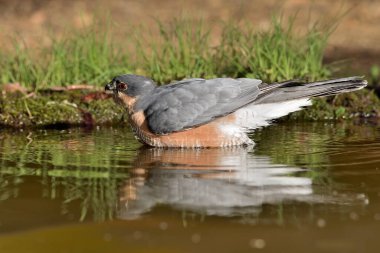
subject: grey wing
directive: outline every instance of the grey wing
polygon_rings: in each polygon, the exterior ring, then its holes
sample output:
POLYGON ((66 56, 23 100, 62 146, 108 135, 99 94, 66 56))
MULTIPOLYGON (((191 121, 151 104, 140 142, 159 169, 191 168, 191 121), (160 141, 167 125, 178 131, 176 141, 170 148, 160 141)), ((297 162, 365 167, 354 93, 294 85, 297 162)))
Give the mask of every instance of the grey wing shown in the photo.
POLYGON ((241 78, 242 79, 220 78, 207 80, 201 79, 194 79, 186 80, 167 86, 160 87, 155 97, 144 110, 148 125, 151 131, 157 134, 167 134, 173 132, 181 131, 208 123, 214 119, 227 115, 248 104, 254 101, 260 92, 258 87, 262 80, 241 78))

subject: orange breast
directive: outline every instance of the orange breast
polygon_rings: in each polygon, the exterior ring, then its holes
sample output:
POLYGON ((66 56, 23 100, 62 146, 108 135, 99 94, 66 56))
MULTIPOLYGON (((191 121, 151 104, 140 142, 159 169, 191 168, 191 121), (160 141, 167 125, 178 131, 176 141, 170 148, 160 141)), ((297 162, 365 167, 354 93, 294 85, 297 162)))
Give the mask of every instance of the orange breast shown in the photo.
POLYGON ((151 146, 160 147, 184 147, 188 148, 205 147, 220 147, 244 144, 239 142, 222 132, 219 125, 231 123, 235 119, 234 115, 229 115, 218 119, 214 121, 201 126, 190 129, 184 131, 176 132, 164 135, 157 135, 151 132, 148 127, 143 112, 133 113, 130 117, 130 123, 135 133, 141 141, 151 146))

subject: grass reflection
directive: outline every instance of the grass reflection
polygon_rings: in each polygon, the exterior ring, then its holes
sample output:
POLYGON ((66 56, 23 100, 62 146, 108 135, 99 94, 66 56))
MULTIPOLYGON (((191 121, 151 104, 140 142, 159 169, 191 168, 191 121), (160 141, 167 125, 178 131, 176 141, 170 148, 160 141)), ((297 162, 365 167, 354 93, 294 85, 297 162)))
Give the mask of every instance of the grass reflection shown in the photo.
POLYGON ((42 197, 62 200, 62 214, 68 213, 71 205, 79 204, 80 208, 79 220, 83 221, 91 216, 96 222, 112 218, 118 208, 118 187, 129 175, 127 169, 131 159, 134 155, 134 151, 139 145, 126 130, 112 130, 112 138, 107 138, 106 132, 98 137, 98 131, 83 132, 82 130, 66 130, 64 131, 42 131, 29 133, 19 132, 2 132, 0 139, 0 200, 5 200, 17 197, 24 178, 33 178, 38 177, 42 186, 42 197), (128 142, 128 149, 123 147, 124 141, 128 142), (123 135, 124 140, 115 137, 123 135))
MULTIPOLYGON (((81 129, 57 131, 36 131, 30 132, 4 131, 0 132, 0 205, 6 205, 8 199, 23 199, 24 195, 30 194, 60 202, 62 215, 72 215, 79 221, 92 220, 101 221, 124 215, 136 217, 147 212, 157 204, 164 204, 174 207, 181 207, 187 215, 194 213, 200 214, 217 213, 224 215, 229 212, 247 217, 259 210, 263 204, 270 204, 277 207, 280 221, 283 214, 282 201, 290 198, 295 201, 304 200, 308 203, 317 196, 329 196, 335 184, 330 173, 333 155, 344 150, 344 142, 353 142, 357 140, 378 138, 377 128, 369 125, 341 124, 281 124, 263 129, 253 134, 256 145, 253 150, 237 149, 173 150, 153 149, 141 149, 129 129, 104 129, 88 131, 81 129), (226 209, 220 210, 221 204, 226 209)), ((321 202, 329 198, 321 198, 321 202)))

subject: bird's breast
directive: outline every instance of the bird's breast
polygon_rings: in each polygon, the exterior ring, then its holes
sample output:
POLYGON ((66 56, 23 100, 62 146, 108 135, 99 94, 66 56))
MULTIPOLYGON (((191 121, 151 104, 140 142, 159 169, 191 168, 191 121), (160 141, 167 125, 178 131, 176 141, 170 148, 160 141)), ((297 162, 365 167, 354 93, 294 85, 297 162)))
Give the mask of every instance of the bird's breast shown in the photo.
POLYGON ((230 128, 226 128, 225 126, 232 123, 235 119, 234 115, 229 115, 218 119, 206 124, 182 131, 170 133, 165 135, 158 135, 150 131, 148 124, 143 111, 130 114, 130 124, 135 134, 140 141, 151 146, 160 147, 178 147, 187 148, 210 147, 223 147, 247 144, 251 144, 251 141, 246 137, 245 133, 236 134, 236 132, 232 132, 230 128))

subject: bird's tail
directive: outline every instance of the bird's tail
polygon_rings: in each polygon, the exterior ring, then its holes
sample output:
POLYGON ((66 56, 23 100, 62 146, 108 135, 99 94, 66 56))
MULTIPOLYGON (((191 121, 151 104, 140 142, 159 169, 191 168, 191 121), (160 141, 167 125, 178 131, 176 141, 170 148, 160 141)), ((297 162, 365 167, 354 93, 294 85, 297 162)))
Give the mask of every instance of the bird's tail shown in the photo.
POLYGON ((348 92, 361 89, 367 85, 367 82, 360 77, 350 77, 348 78, 344 78, 308 83, 304 83, 298 80, 293 80, 281 83, 267 84, 261 84, 259 88, 261 92, 257 99, 251 104, 237 111, 236 113, 238 125, 246 129, 253 129, 268 125, 271 120, 284 116, 288 114, 302 109, 306 106, 310 106, 311 104, 310 98, 315 97, 334 95, 341 93, 348 92))
POLYGON ((297 80, 293 80, 280 83, 268 84, 264 84, 259 88, 262 92, 259 96, 254 103, 255 104, 275 103, 301 99, 306 98, 326 96, 334 95, 346 92, 349 92, 361 89, 367 85, 367 81, 360 77, 350 77, 346 78, 343 78, 307 83, 297 80))

